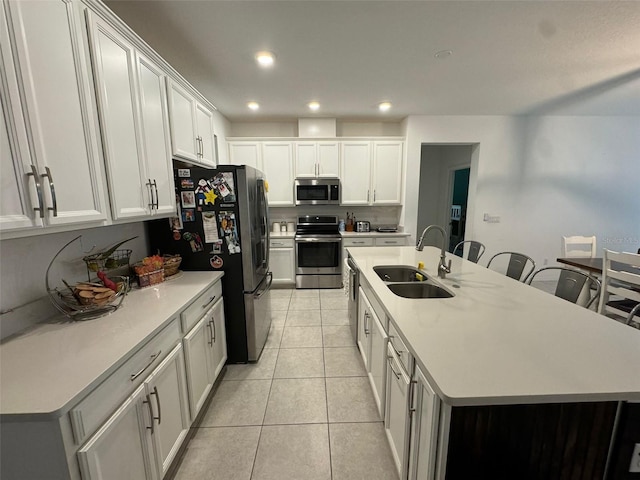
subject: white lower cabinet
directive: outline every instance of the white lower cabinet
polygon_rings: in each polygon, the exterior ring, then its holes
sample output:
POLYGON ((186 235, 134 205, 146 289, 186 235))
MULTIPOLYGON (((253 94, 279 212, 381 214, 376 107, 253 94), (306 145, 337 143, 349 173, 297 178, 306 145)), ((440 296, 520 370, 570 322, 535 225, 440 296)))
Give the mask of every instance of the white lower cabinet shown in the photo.
POLYGON ((90 440, 78 452, 81 473, 84 480, 108 479, 131 480, 154 479, 158 478, 151 437, 154 423, 150 397, 147 393, 145 385, 141 385, 118 409, 90 440))
POLYGON ((293 285, 295 282, 295 264, 294 239, 272 239, 270 241, 269 261, 270 269, 273 275, 273 285, 293 285))
POLYGON ((415 392, 413 403, 412 427, 410 449, 409 480, 432 480, 435 474, 438 431, 440 407, 440 401, 421 370, 416 367, 414 376, 415 384, 415 392))
POLYGON ((410 424, 410 409, 409 394, 411 382, 409 377, 402 366, 390 343, 387 350, 386 402, 385 415, 385 429, 395 463, 401 478, 407 478, 410 424))
POLYGON ((182 347, 179 343, 171 352, 147 378, 78 452, 78 456, 83 480, 101 479, 159 479, 163 477, 187 434, 190 425, 189 421, 182 347))
POLYGON ((370 337, 371 333, 370 327, 371 321, 370 306, 362 287, 359 288, 358 303, 358 312, 357 345, 361 354, 365 368, 368 372, 370 363, 371 341, 370 337))
POLYGON ((191 330, 184 338, 185 358, 189 398, 190 416, 192 422, 204 404, 215 380, 225 364, 227 357, 225 322, 223 301, 218 301, 191 330))

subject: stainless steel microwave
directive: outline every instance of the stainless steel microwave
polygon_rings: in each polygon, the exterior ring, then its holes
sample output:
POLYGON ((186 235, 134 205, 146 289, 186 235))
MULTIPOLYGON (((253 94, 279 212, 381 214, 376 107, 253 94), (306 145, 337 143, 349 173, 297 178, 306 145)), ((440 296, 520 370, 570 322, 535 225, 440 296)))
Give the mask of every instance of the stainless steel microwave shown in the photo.
POLYGON ((341 195, 340 180, 337 178, 297 178, 294 183, 295 193, 295 205, 339 205, 341 200, 341 195))

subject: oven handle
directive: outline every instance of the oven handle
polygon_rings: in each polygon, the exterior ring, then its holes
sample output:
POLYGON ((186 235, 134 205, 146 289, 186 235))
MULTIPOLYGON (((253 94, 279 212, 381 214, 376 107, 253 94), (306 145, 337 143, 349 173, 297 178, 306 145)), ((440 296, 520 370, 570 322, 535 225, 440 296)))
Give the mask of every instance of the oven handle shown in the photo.
POLYGON ((326 243, 338 243, 342 241, 341 237, 336 239, 326 238, 296 238, 295 241, 297 243, 319 243, 317 242, 326 243))

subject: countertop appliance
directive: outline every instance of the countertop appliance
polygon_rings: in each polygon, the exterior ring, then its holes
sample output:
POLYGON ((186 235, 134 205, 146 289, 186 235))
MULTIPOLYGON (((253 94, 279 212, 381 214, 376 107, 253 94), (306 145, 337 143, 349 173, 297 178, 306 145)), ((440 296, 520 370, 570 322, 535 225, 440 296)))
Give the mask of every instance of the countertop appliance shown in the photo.
POLYGON ((342 270, 341 266, 342 248, 342 238, 338 230, 339 221, 337 216, 325 215, 305 215, 297 217, 297 224, 296 233, 294 237, 295 247, 296 275, 296 288, 342 288, 342 270))
POLYGON ((366 221, 356 221, 355 224, 355 231, 358 232, 369 232, 370 230, 370 222, 366 221))
POLYGON ((341 200, 341 195, 340 180, 337 178, 296 178, 294 183, 295 205, 339 205, 341 200))
POLYGON ((397 232, 397 225, 379 225, 376 230, 379 232, 388 233, 393 233, 397 232))
POLYGON ((349 281, 348 290, 349 294, 348 307, 348 315, 351 332, 355 342, 357 343, 358 298, 359 278, 359 271, 350 256, 348 258, 345 266, 348 270, 348 275, 349 281))
POLYGON ((180 254, 182 258, 181 270, 224 271, 222 281, 227 337, 228 363, 243 363, 257 361, 263 349, 271 325, 270 292, 272 274, 269 270, 269 232, 268 203, 266 195, 264 173, 249 166, 220 165, 216 170, 182 165, 186 168, 175 168, 174 173, 178 205, 178 217, 147 222, 147 230, 151 252, 159 251, 163 254, 180 254))

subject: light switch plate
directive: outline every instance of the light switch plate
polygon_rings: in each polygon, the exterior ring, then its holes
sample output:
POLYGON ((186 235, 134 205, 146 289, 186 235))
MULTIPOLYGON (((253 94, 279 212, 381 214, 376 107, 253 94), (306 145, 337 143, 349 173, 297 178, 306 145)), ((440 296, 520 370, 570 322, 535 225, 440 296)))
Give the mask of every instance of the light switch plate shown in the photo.
POLYGON ((640 473, 640 443, 636 443, 633 452, 631 459, 629 470, 629 472, 634 473, 640 473))

